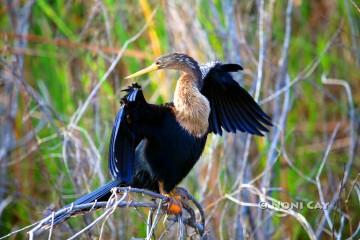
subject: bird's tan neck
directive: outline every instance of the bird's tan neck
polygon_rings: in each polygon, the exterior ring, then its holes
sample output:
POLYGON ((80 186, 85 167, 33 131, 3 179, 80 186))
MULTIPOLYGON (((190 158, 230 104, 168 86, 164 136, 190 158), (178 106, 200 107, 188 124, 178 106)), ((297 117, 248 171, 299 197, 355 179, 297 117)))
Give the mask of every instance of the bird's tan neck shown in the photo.
POLYGON ((184 73, 178 81, 176 87, 174 97, 174 102, 176 118, 180 125, 191 134, 198 137, 202 137, 207 133, 208 129, 208 120, 210 113, 210 108, 209 103, 205 96, 200 93, 195 77, 188 73, 184 73))

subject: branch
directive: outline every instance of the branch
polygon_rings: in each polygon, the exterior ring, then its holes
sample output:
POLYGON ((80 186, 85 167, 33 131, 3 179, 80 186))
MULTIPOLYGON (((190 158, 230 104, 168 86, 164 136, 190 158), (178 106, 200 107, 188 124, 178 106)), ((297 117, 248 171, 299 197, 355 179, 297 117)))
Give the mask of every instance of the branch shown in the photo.
MULTIPOLYGON (((33 239, 35 235, 41 234, 44 230, 49 229, 49 235, 52 234, 54 226, 60 223, 53 220, 65 217, 64 221, 73 216, 90 213, 94 210, 101 209, 105 209, 104 213, 80 231, 73 235, 70 239, 77 237, 90 229, 102 220, 103 220, 103 225, 110 215, 113 214, 116 208, 149 208, 151 217, 156 210, 155 220, 151 221, 151 226, 147 226, 150 230, 147 238, 151 238, 153 232, 162 216, 166 214, 167 203, 170 199, 165 196, 148 190, 128 187, 119 187, 117 188, 113 188, 113 193, 108 201, 95 202, 83 204, 67 206, 53 213, 32 225, 30 226, 34 226, 28 233, 30 239, 33 239), (140 201, 126 200, 126 198, 131 192, 140 195, 144 195, 152 199, 148 201, 140 201)), ((186 229, 186 226, 191 227, 200 237, 204 237, 205 229, 205 216, 204 211, 201 205, 188 191, 183 188, 175 188, 176 193, 182 197, 183 214, 174 218, 169 218, 166 220, 180 224, 179 225, 179 229, 186 229), (197 220, 195 211, 198 210, 200 219, 197 220)), ((3 237, 8 237, 18 232, 11 233, 3 237)), ((181 231, 181 238, 185 232, 187 231, 181 231)))

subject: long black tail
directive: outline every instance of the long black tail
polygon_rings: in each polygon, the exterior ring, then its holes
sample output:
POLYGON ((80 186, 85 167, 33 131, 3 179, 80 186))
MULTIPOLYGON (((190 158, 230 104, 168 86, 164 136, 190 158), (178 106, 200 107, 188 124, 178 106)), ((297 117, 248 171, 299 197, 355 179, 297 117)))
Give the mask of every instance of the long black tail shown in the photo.
MULTIPOLYGON (((95 202, 96 201, 107 201, 111 195, 111 190, 112 188, 120 186, 121 182, 121 180, 117 179, 119 180, 114 180, 105 184, 94 191, 83 196, 71 203, 65 206, 64 208, 66 208, 77 205, 95 202)), ((69 213, 65 212, 65 213, 55 216, 54 221, 54 225, 58 224, 64 221, 70 217, 69 213)))

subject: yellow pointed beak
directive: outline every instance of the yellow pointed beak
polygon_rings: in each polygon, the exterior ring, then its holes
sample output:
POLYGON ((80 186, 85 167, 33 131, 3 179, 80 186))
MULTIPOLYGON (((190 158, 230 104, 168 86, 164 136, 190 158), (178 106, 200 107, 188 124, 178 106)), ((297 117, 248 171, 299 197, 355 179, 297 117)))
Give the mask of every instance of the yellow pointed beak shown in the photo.
POLYGON ((124 78, 127 79, 128 79, 140 76, 147 73, 154 71, 159 69, 158 65, 157 65, 154 63, 148 67, 141 70, 137 72, 126 77, 124 78))

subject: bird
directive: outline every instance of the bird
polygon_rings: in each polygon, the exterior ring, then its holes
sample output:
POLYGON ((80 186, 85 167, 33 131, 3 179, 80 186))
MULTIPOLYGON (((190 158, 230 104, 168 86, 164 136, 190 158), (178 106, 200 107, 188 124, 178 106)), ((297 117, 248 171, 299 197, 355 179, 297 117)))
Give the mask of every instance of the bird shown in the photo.
POLYGON ((124 78, 132 79, 157 70, 173 69, 182 72, 176 83, 173 102, 160 105, 148 103, 145 99, 140 85, 135 83, 123 90, 127 93, 121 100, 121 106, 116 116, 113 127, 109 147, 109 170, 113 180, 94 191, 79 198, 73 204, 81 204, 109 199, 112 187, 127 186, 146 189, 172 197, 172 201, 168 208, 170 214, 181 214, 181 204, 174 193, 177 186, 189 173, 201 156, 209 134, 215 134, 222 135, 224 131, 229 133, 244 132, 262 137, 272 125, 271 119, 260 107, 249 93, 235 81, 231 74, 243 70, 241 65, 233 63, 224 63, 217 61, 201 64, 188 55, 180 53, 171 53, 159 57, 148 67, 124 78))

